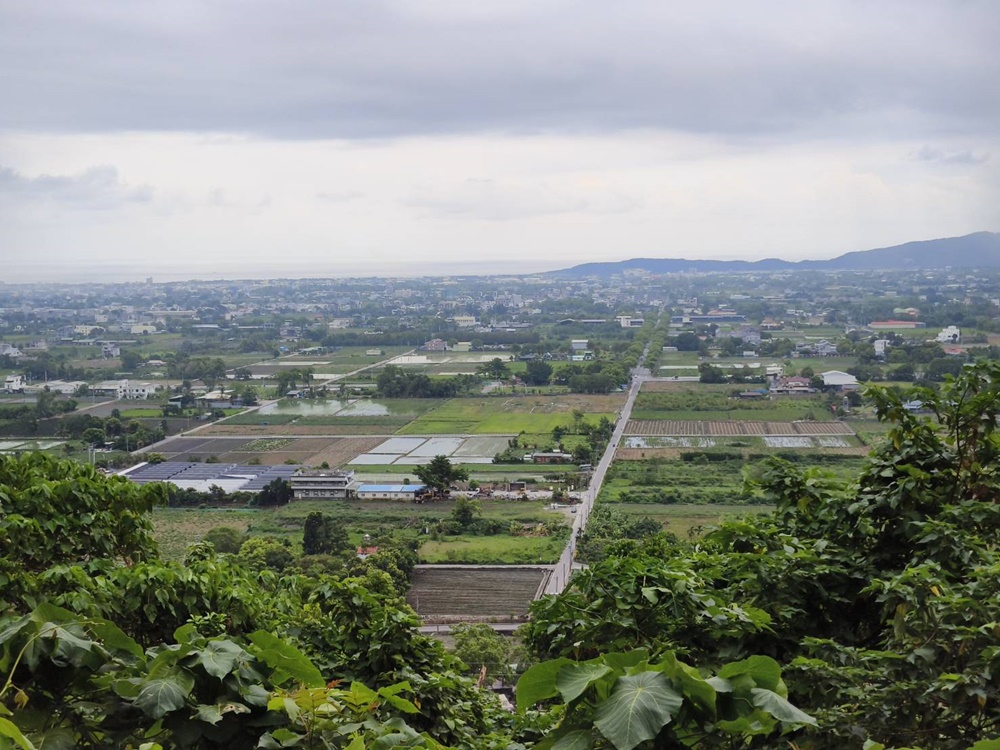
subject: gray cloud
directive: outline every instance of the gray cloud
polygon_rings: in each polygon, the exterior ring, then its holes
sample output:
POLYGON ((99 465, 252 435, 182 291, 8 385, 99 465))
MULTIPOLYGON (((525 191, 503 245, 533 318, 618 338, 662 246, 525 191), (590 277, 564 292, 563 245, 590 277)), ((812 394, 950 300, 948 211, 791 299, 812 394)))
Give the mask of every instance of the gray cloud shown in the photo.
POLYGON ((963 166, 977 166, 986 163, 989 159, 989 155, 976 153, 969 151, 954 151, 950 152, 928 146, 924 146, 914 154, 914 159, 918 161, 931 162, 963 166))
POLYGON ((133 203, 147 204, 153 200, 154 192, 148 185, 132 186, 122 182, 115 167, 105 165, 92 167, 77 175, 52 175, 44 174, 37 177, 27 177, 10 168, 0 167, 0 195, 9 200, 22 200, 34 203, 48 203, 88 210, 112 210, 133 203))
POLYGON ((147 3, 52 0, 42 3, 6 2, 0 10, 1 128, 61 132, 148 130, 247 132, 282 138, 370 137, 471 132, 600 132, 650 128, 756 136, 807 132, 813 135, 886 135, 887 126, 901 138, 947 133, 991 133, 1000 121, 999 5, 993 0, 889 0, 877 4, 855 0, 689 3, 636 0, 612 5, 594 0, 478 0, 469 4, 372 0, 317 3, 312 0, 147 3))

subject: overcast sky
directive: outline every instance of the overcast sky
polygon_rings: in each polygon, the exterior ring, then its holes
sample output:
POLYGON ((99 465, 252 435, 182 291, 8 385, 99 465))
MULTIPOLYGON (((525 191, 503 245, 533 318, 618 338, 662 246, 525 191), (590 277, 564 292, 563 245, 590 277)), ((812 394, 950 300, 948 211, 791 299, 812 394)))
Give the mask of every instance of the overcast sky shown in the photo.
POLYGON ((380 275, 549 270, 587 261, 639 257, 815 259, 913 240, 1000 230, 1000 5, 996 0, 739 0, 698 3, 669 0, 152 0, 0 0, 0 280, 380 275))

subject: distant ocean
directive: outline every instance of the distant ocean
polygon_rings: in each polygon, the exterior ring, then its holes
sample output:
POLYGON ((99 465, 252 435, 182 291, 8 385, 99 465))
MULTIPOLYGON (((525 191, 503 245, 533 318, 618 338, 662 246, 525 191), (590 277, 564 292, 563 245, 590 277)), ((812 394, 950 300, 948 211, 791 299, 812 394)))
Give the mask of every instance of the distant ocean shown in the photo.
POLYGON ((562 267, 558 261, 530 261, 501 258, 488 261, 449 262, 433 261, 424 262, 360 263, 345 264, 341 259, 333 260, 327 265, 318 261, 279 263, 256 263, 245 261, 223 267, 208 264, 196 266, 176 263, 79 263, 63 262, 41 265, 8 265, 0 276, 0 283, 107 283, 142 282, 149 278, 156 282, 167 282, 195 280, 306 278, 422 277, 504 275, 518 275, 542 272, 562 267))

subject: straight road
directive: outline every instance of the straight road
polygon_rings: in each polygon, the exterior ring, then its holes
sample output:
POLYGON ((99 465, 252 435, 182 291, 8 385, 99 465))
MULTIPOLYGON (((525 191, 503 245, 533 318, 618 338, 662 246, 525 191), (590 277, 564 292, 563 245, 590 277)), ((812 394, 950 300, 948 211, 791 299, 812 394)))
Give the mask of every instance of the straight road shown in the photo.
POLYGON ((573 570, 577 536, 585 527, 608 470, 624 435, 625 429, 642 383, 650 378, 649 370, 638 366, 633 373, 627 398, 619 414, 612 436, 600 461, 594 470, 588 489, 581 494, 581 503, 574 518, 572 530, 568 543, 551 574, 545 594, 559 594, 565 589, 573 570))

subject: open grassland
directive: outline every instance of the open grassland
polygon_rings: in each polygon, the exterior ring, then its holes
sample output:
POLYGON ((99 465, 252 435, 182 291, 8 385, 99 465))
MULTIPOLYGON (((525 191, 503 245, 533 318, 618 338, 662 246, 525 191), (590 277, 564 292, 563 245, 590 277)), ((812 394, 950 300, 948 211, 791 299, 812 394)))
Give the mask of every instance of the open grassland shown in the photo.
POLYGON ((581 411, 590 422, 597 422, 603 415, 611 420, 624 403, 624 394, 598 395, 563 394, 559 395, 531 395, 461 398, 451 399, 418 418, 401 430, 399 434, 498 434, 515 435, 522 432, 548 435, 557 426, 569 427, 573 424, 573 411, 581 411))
MULTIPOLYGON (((311 501, 301 500, 278 508, 225 510, 207 508, 193 509, 156 509, 153 515, 156 537, 163 555, 170 559, 181 559, 188 546, 198 541, 206 531, 217 526, 231 526, 247 533, 289 540, 296 549, 300 548, 305 517, 311 512, 322 511, 344 521, 352 540, 356 543, 365 535, 391 534, 432 544, 427 553, 431 559, 424 559, 423 545, 420 552, 422 561, 447 562, 449 549, 459 550, 458 555, 471 556, 479 549, 479 562, 538 562, 541 557, 548 563, 557 559, 565 542, 565 534, 549 537, 476 536, 464 535, 441 537, 435 540, 423 532, 450 516, 455 505, 453 500, 422 504, 384 501, 311 501)), ((504 523, 537 524, 565 517, 558 511, 549 510, 543 501, 495 501, 482 501, 482 518, 504 523)))
POLYGON ((235 528, 242 533, 247 531, 255 520, 260 517, 261 511, 220 509, 156 509, 153 514, 154 530, 160 553, 165 559, 176 560, 183 559, 185 552, 189 546, 200 541, 206 532, 215 527, 224 526, 235 528))

